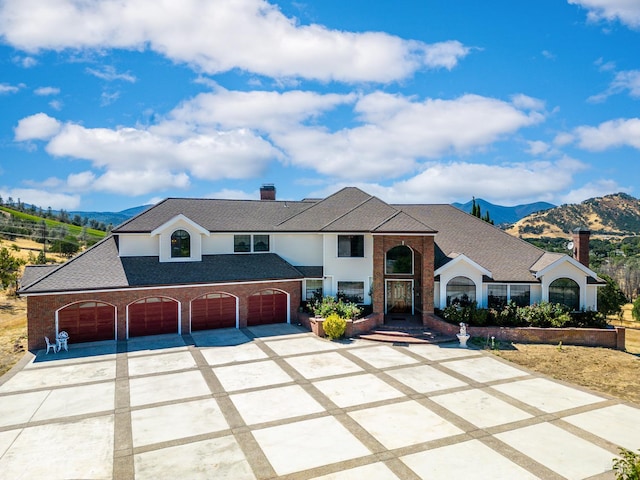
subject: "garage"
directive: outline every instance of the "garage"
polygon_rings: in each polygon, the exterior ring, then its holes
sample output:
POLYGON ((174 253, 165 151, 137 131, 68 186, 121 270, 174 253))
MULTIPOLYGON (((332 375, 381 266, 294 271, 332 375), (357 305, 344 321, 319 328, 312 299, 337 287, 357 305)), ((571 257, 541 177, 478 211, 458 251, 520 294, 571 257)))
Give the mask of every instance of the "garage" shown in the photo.
POLYGON ((135 302, 129 305, 128 310, 128 336, 132 337, 173 333, 178 333, 178 328, 179 306, 178 302, 172 299, 164 297, 150 297, 135 302))
POLYGON ((198 298, 192 301, 191 308, 191 331, 205 330, 223 328, 232 328, 236 327, 236 297, 223 293, 211 293, 198 298))
POLYGON ((65 331, 69 334, 71 342, 76 343, 109 340, 115 340, 115 307, 111 305, 100 302, 91 301, 87 302, 78 303, 65 307, 58 312, 58 331, 65 331))
POLYGON ((287 322, 287 295, 283 292, 277 290, 267 289, 250 296, 248 300, 248 307, 247 324, 250 326, 287 322))

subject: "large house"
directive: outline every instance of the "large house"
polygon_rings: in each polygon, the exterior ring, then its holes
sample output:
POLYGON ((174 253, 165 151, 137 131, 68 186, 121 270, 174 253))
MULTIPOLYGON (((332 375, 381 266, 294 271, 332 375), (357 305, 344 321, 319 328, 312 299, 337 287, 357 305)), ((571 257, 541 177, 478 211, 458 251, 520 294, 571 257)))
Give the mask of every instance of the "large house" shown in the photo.
POLYGON ((27 297, 29 349, 43 348, 45 336, 55 337, 58 331, 67 330, 73 342, 126 339, 137 336, 172 333, 187 334, 191 331, 297 321, 301 304, 315 294, 334 295, 340 293, 361 304, 369 305, 379 325, 388 315, 411 314, 427 319, 438 309, 464 297, 483 307, 510 300, 522 306, 545 300, 564 303, 575 309, 596 309, 597 287, 603 283, 588 266, 588 232, 580 231, 574 234, 576 259, 566 254, 548 253, 450 205, 427 204, 391 205, 355 187, 345 188, 324 199, 305 199, 301 201, 277 201, 273 184, 262 186, 260 201, 169 198, 116 227, 108 237, 66 263, 55 266, 31 266, 26 269, 19 293, 27 297))

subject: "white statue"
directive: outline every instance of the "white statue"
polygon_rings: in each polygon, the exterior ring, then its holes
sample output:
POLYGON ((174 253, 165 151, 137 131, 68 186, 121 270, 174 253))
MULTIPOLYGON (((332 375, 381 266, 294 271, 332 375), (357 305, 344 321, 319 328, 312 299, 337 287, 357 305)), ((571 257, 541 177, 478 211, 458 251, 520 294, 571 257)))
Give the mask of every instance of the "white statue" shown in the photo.
POLYGON ((466 325, 463 321, 461 324, 460 322, 460 335, 463 336, 467 335, 466 325))

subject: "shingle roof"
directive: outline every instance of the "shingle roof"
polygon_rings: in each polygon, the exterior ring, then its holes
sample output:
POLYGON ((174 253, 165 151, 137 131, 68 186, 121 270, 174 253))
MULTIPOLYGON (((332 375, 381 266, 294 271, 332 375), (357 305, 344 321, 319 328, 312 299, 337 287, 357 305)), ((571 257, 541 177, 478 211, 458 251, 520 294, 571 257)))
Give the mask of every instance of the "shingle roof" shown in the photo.
POLYGON ((204 255, 201 262, 159 262, 158 257, 118 257, 114 237, 110 236, 103 241, 68 262, 28 283, 23 281, 20 292, 25 294, 51 292, 126 288, 131 287, 251 281, 297 279, 304 278, 304 274, 277 255, 272 253, 232 255, 204 255))
POLYGON ((20 280, 20 287, 24 286, 29 285, 39 279, 56 269, 61 265, 55 264, 53 265, 27 265, 20 280))
POLYGON ((535 281, 531 268, 546 252, 485 222, 450 205, 393 205, 406 213, 437 230, 435 238, 436 248, 435 268, 438 269, 451 260, 454 253, 463 254, 491 272, 494 281, 535 281))

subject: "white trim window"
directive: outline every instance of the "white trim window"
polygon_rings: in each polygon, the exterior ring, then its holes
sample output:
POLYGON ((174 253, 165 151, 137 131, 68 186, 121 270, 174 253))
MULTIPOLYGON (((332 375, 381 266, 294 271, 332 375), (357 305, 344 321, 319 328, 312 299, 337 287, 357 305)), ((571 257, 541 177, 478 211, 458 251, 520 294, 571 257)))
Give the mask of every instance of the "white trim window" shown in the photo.
POLYGON ((270 236, 265 234, 257 234, 253 235, 247 234, 236 234, 234 237, 234 253, 249 253, 270 252, 270 236))

